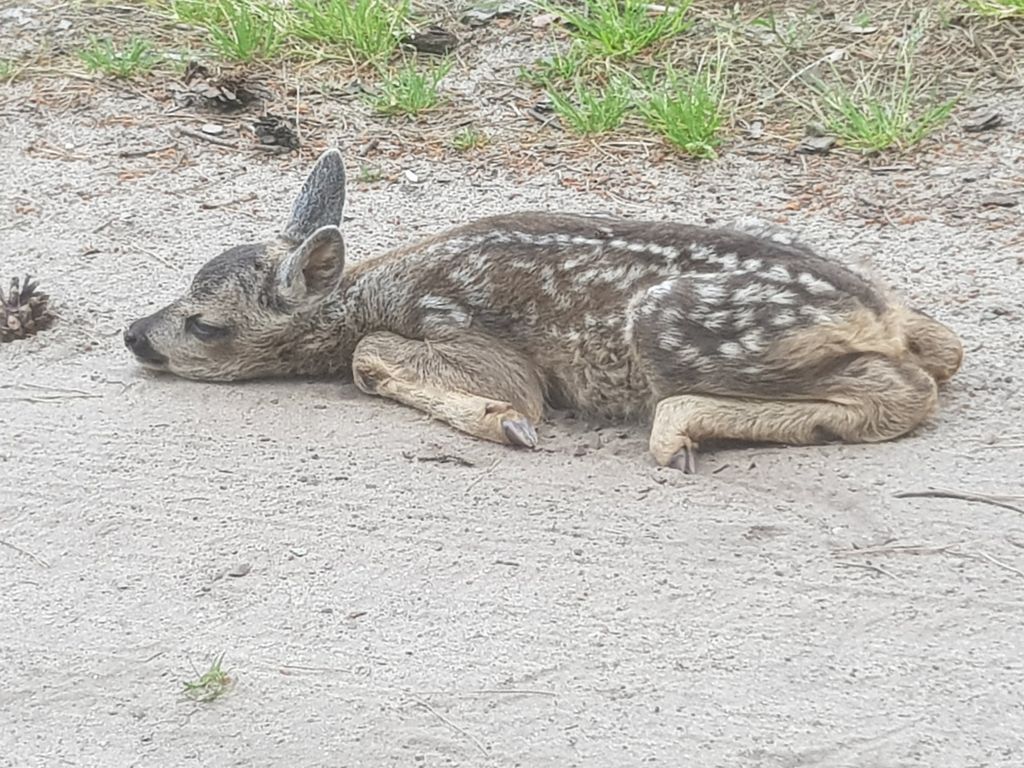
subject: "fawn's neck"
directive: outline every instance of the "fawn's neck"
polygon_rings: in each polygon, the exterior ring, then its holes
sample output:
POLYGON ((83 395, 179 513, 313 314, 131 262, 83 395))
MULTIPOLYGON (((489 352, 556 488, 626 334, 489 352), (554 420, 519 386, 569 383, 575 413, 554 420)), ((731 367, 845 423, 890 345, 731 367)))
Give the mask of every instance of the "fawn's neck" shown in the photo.
POLYGON ((407 302, 403 300, 409 288, 394 281, 389 261, 376 260, 355 266, 346 272, 337 288, 297 324, 292 346, 295 374, 319 376, 328 376, 349 373, 355 347, 363 336, 376 330, 386 329, 401 332, 407 302))

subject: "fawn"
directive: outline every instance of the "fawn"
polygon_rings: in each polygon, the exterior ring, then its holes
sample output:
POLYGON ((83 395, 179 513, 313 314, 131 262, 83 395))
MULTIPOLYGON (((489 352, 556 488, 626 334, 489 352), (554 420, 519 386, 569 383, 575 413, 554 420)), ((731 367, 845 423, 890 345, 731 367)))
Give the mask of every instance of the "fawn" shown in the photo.
POLYGON ((696 443, 713 438, 805 444, 836 440, 866 443, 905 435, 930 415, 937 405, 937 383, 952 377, 962 363, 962 344, 948 327, 907 306, 877 284, 769 228, 710 229, 669 222, 631 221, 607 217, 529 212, 484 218, 348 267, 340 225, 346 194, 342 154, 332 149, 321 155, 299 194, 283 234, 271 242, 233 247, 202 266, 184 297, 129 326, 123 340, 143 366, 198 380, 225 381, 288 374, 351 376, 359 390, 405 403, 480 439, 533 448, 546 404, 618 419, 652 418, 650 449, 657 463, 693 472, 696 443))

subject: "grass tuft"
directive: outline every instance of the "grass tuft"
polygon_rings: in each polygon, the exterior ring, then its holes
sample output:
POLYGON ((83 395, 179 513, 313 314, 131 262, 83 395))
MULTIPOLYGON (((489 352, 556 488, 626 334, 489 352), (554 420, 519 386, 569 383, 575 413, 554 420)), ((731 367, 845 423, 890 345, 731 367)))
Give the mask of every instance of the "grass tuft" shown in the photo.
POLYGON ((15 61, 7 59, 0 59, 0 81, 10 81, 14 79, 19 71, 15 61))
POLYGON ((388 58, 398 45, 402 29, 408 18, 410 10, 409 0, 387 3, 382 0, 295 0, 294 7, 298 14, 293 23, 293 30, 298 36, 311 41, 332 45, 339 45, 364 61, 379 61, 388 58))
POLYGON ((693 0, 682 0, 658 12, 652 12, 649 0, 583 0, 580 8, 543 2, 537 3, 541 8, 560 17, 568 26, 571 34, 589 54, 600 57, 617 58, 633 57, 657 43, 687 31, 694 24, 686 16, 693 0))
POLYGON ((853 86, 828 86, 820 81, 812 81, 812 87, 820 98, 814 108, 827 127, 846 147, 865 152, 876 152, 892 148, 904 150, 917 144, 947 121, 958 99, 939 101, 925 98, 925 86, 916 79, 913 64, 914 54, 922 33, 919 27, 911 33, 901 45, 898 54, 898 66, 895 76, 888 73, 862 73, 853 86))
POLYGON ((440 102, 439 83, 448 73, 452 67, 453 62, 449 60, 427 69, 420 69, 414 60, 409 59, 391 73, 383 76, 378 93, 371 98, 371 104, 378 113, 390 115, 417 115, 434 107, 440 102))
POLYGON ((827 126, 846 147, 866 152, 876 152, 891 148, 906 149, 917 144, 947 121, 956 103, 955 99, 929 105, 919 110, 914 110, 912 92, 907 88, 901 88, 893 93, 877 94, 860 84, 853 93, 840 89, 831 90, 823 94, 827 126))
POLYGON ((185 695, 196 701, 203 702, 211 702, 227 693, 235 681, 223 668, 224 652, 211 661, 209 668, 204 673, 200 674, 193 668, 198 677, 194 680, 183 683, 185 695))
POLYGON ((715 72, 702 71, 692 76, 682 75, 670 68, 665 71, 664 81, 658 84, 649 79, 647 96, 637 105, 649 127, 661 135, 671 144, 685 153, 697 157, 711 159, 716 157, 716 149, 722 142, 721 132, 724 121, 722 101, 723 97, 723 88, 720 69, 715 72))
POLYGON ((109 39, 98 40, 93 38, 88 47, 78 52, 79 57, 84 63, 89 72, 99 72, 116 78, 127 79, 149 71, 154 67, 159 58, 148 41, 138 38, 134 38, 129 41, 124 49, 118 50, 109 39))
POLYGON ((284 34, 280 25, 280 10, 272 4, 250 0, 218 0, 210 5, 218 6, 221 17, 219 21, 205 23, 210 39, 210 45, 221 55, 236 62, 247 63, 255 60, 272 58, 284 44, 284 34))
POLYGON ((555 111, 566 125, 574 132, 581 135, 596 135, 611 132, 620 126, 630 105, 630 97, 623 81, 616 81, 600 89, 592 89, 577 81, 572 94, 566 95, 549 88, 547 92, 555 111))

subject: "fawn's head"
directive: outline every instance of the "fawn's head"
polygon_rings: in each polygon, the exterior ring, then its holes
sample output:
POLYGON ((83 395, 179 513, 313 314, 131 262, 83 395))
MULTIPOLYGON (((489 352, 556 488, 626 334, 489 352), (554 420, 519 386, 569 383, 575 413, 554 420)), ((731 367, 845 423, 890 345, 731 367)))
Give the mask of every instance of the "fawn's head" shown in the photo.
POLYGON ((339 283, 344 265, 345 249, 340 227, 345 199, 345 172, 340 152, 331 149, 319 158, 293 206, 291 220, 281 236, 269 242, 236 246, 211 259, 198 271, 185 295, 151 315, 134 321, 124 333, 125 344, 143 365, 191 379, 225 381, 287 373, 297 370, 294 343, 315 313, 339 283))

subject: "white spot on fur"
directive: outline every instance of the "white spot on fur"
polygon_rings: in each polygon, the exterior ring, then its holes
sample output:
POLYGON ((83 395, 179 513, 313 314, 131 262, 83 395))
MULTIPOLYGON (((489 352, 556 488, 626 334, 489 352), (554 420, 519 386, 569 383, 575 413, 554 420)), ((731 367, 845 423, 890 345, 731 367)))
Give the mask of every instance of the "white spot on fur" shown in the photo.
POLYGON ((676 261, 679 257, 680 253, 678 249, 671 246, 666 246, 650 243, 647 247, 652 254, 663 258, 670 262, 676 261))
POLYGON ((706 262, 713 258, 716 254, 714 250, 708 246, 695 243, 691 243, 688 249, 692 260, 699 262, 706 262))
POLYGON ((775 286, 757 282, 751 282, 733 291, 731 298, 732 303, 740 306, 763 303, 769 300, 779 289, 775 286))
POLYGON ((654 285, 647 289, 645 296, 653 302, 656 302, 668 296, 672 292, 676 279, 670 279, 654 285))
POLYGON ((699 320, 700 324, 709 330, 717 332, 726 329, 732 325, 732 314, 728 311, 719 311, 699 315, 695 319, 699 320))
POLYGON ((795 324, 797 319, 794 313, 788 310, 782 310, 770 318, 771 325, 778 328, 786 328, 795 324))
POLYGON ((755 354, 759 352, 763 349, 763 335, 761 329, 754 329, 744 334, 740 339, 740 343, 744 350, 749 353, 755 354))
POLYGON ((743 355, 743 349, 737 342, 727 341, 719 345, 718 352, 725 357, 737 358, 743 355))
POLYGON ((429 313, 436 313, 446 315, 450 321, 461 326, 468 325, 471 319, 470 314, 458 303, 451 299, 440 296, 428 294, 422 297, 418 303, 421 309, 429 313))
POLYGON ((694 291, 698 301, 705 304, 720 303, 726 299, 727 293, 725 286, 720 283, 709 280, 701 280, 694 283, 694 291))
POLYGON ((835 292, 835 287, 830 283, 807 272, 801 272, 797 277, 798 283, 806 289, 810 293, 816 295, 827 295, 835 292))
POLYGON ((792 305, 796 302, 797 296, 791 291, 780 288, 767 299, 768 303, 785 306, 792 305))
POLYGON ((749 328, 755 324, 755 313, 753 308, 749 307, 745 307, 734 311, 732 319, 732 324, 739 330, 744 330, 749 328))
POLYGON ((756 272, 762 269, 763 265, 763 260, 759 258, 747 258, 742 263, 742 269, 746 272, 756 272))
POLYGON ((792 282, 792 277, 789 271, 783 266, 779 264, 773 264, 768 269, 761 273, 762 277, 779 282, 792 282))
POLYGON ((714 253, 707 258, 709 263, 719 267, 726 272, 735 272, 739 265, 738 255, 734 253, 729 252, 724 254, 714 253))
POLYGON ((683 340, 680 335, 673 331, 666 331, 659 335, 659 341, 658 343, 660 348, 667 351, 672 351, 680 349, 683 345, 683 340))

